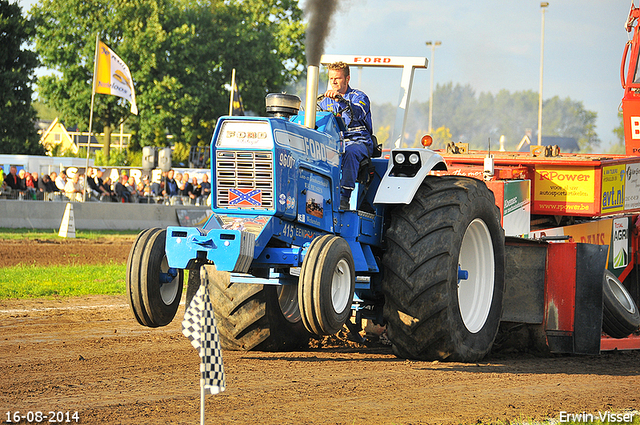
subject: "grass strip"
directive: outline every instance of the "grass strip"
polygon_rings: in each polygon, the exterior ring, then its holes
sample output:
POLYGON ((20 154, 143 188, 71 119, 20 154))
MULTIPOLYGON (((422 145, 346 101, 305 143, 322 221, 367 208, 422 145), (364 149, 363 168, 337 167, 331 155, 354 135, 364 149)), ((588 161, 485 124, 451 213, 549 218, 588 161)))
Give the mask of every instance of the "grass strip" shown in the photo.
MULTIPOLYGON (((45 230, 39 229, 22 229, 0 228, 0 240, 58 240, 63 239, 58 236, 58 229, 45 230)), ((107 237, 117 237, 121 236, 126 237, 137 235, 140 232, 136 230, 124 230, 120 231, 112 230, 76 230, 76 239, 81 239, 92 240, 107 237)))
POLYGON ((126 264, 108 264, 106 265, 65 265, 51 266, 45 268, 33 265, 22 265, 2 268, 0 276, 0 299, 15 298, 30 298, 65 297, 89 295, 110 295, 125 294, 126 287, 125 280, 126 264))

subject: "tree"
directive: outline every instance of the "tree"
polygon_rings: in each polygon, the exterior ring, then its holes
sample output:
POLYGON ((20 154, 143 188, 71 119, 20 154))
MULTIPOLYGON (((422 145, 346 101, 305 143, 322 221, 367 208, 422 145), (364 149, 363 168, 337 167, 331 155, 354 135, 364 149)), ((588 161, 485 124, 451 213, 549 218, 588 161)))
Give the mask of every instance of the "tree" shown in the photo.
POLYGON ((434 130, 433 139, 433 149, 445 149, 448 144, 452 142, 452 136, 450 130, 446 127, 442 126, 434 130))
MULTIPOLYGON (((162 26, 164 20, 163 13, 169 6, 162 0, 150 0, 138 2, 99 1, 87 2, 80 0, 42 0, 40 4, 35 5, 32 10, 37 26, 36 48, 45 66, 57 72, 51 75, 42 77, 39 82, 40 95, 45 103, 62 113, 61 119, 69 124, 76 124, 82 130, 87 130, 89 124, 96 35, 118 54, 133 71, 134 87, 137 93, 141 87, 137 84, 140 75, 148 75, 158 62, 156 55, 167 35, 162 26)), ((130 116, 129 105, 123 99, 106 95, 96 95, 94 109, 94 128, 102 128, 105 134, 103 157, 108 164, 111 128, 125 121, 130 116)), ((141 95, 143 103, 147 96, 141 95)))
POLYGON ((23 47, 30 39, 34 32, 34 25, 32 21, 23 17, 20 8, 17 3, 10 4, 8 0, 0 0, 0 118, 0 153, 15 154, 44 154, 44 150, 39 143, 39 139, 35 128, 36 112, 32 105, 33 85, 35 81, 35 69, 39 64, 36 54, 23 47))
POLYGON ((611 145, 607 153, 618 154, 626 154, 626 149, 624 135, 624 128, 623 115, 621 111, 618 114, 619 121, 619 125, 613 129, 614 136, 615 135, 618 142, 611 145))
POLYGON ((585 110, 581 102, 574 101, 569 98, 561 99, 557 96, 547 100, 543 104, 543 135, 556 136, 573 137, 577 140, 582 152, 591 152, 600 145, 600 140, 595 130, 596 124, 597 113, 585 110))
POLYGON ((37 48, 45 65, 59 72, 41 80, 41 95, 63 114, 65 121, 88 127, 93 61, 96 33, 129 66, 133 77, 139 116, 131 116, 128 106, 124 101, 112 96, 97 95, 93 121, 107 130, 125 120, 133 133, 132 145, 135 150, 147 145, 167 146, 166 134, 172 134, 174 141, 192 145, 208 143, 218 116, 227 114, 229 96, 227 88, 233 67, 237 69, 237 81, 246 109, 264 112, 264 97, 268 91, 279 91, 286 83, 294 81, 302 71, 304 32, 302 14, 295 0, 140 0, 133 2, 102 0, 87 2, 80 0, 43 0, 32 10, 38 22, 37 48))
MULTIPOLYGON (((481 93, 477 95, 471 86, 449 83, 437 86, 434 95, 433 128, 446 128, 449 133, 433 135, 436 142, 436 136, 456 142, 467 142, 472 149, 487 149, 490 139, 492 147, 496 147, 501 136, 505 135, 507 148, 513 150, 528 130, 537 128, 537 114, 538 94, 532 91, 521 91, 512 93, 507 90, 502 90, 495 95, 491 93, 481 93)), ((585 109, 582 102, 554 97, 543 102, 543 135, 550 136, 572 137, 576 139, 582 151, 586 152, 598 148, 600 141, 595 130, 596 113, 585 109)), ((414 134, 426 125, 428 113, 428 102, 422 103, 413 102, 409 110, 406 133, 414 134)), ((387 107, 372 105, 374 125, 392 125, 393 122, 387 107)), ((434 143, 434 147, 441 145, 434 143)))

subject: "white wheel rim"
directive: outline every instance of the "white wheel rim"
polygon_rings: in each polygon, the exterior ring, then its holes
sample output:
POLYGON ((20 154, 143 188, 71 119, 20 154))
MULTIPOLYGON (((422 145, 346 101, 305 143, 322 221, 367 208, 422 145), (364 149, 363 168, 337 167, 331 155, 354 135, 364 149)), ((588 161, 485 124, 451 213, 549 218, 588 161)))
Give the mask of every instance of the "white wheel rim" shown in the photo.
POLYGON ((282 285, 277 287, 278 301, 282 312, 285 319, 291 323, 298 323, 301 319, 301 315, 298 300, 298 287, 295 285, 282 285))
MULTIPOLYGON (((171 305, 175 300, 177 296, 179 288, 179 276, 176 276, 171 282, 167 283, 160 283, 160 287, 159 290, 162 301, 167 305, 171 305)), ((169 268, 166 256, 162 259, 161 270, 162 273, 168 273, 169 268)))
POLYGON ((341 259, 337 264, 334 270, 331 287, 331 294, 332 302, 335 312, 339 314, 343 312, 351 300, 349 299, 351 291, 351 272, 349 264, 345 259, 341 259))
POLYGON ((494 254, 491 234, 486 224, 480 219, 475 218, 469 225, 463 238, 458 262, 461 270, 468 271, 468 279, 460 280, 458 284, 458 300, 460 312, 465 326, 470 333, 477 333, 482 329, 489 315, 493 297, 495 270, 494 254))
POLYGON ((635 304, 626 289, 624 288, 619 280, 607 275, 606 278, 606 283, 609 287, 611 291, 614 296, 625 310, 631 314, 635 314, 635 304))

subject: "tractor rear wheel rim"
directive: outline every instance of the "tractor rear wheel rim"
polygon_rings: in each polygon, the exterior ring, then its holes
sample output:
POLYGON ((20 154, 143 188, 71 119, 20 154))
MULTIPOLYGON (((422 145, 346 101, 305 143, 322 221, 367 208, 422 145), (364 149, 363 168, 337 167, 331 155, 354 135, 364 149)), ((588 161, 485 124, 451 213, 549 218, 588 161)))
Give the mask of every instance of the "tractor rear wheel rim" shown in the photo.
POLYGON ((288 322, 293 323, 298 323, 301 319, 301 315, 298 300, 298 287, 295 285, 282 285, 277 287, 277 292, 279 305, 283 315, 288 322))
POLYGON ((619 283, 610 276, 605 276, 606 282, 614 296, 619 302, 622 307, 630 313, 633 314, 635 313, 635 305, 631 299, 629 294, 621 288, 619 283))
POLYGON ((489 315, 493 297, 495 272, 495 266, 493 244, 489 229, 483 220, 476 218, 470 223, 465 232, 460 250, 459 261, 460 269, 468 272, 468 279, 458 281, 458 299, 460 312, 465 326, 470 333, 477 333, 482 329, 489 315))

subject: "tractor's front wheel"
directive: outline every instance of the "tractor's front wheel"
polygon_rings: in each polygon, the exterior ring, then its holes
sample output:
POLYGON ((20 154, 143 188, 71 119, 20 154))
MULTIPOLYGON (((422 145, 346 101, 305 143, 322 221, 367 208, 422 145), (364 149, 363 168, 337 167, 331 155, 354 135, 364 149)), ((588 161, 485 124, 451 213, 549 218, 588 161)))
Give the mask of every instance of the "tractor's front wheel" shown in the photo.
POLYGON ((385 270, 383 289, 385 296, 384 315, 387 322, 388 336, 392 343, 394 351, 399 357, 426 360, 478 361, 490 351, 500 322, 504 284, 504 234, 500 224, 499 212, 492 193, 483 182, 467 177, 446 176, 427 178, 410 204, 398 207, 392 211, 391 223, 387 233, 387 250, 383 258, 385 270))
POLYGON ((178 309, 183 289, 183 270, 169 269, 165 252, 165 244, 166 230, 157 228, 143 230, 135 240, 130 251, 127 263, 126 282, 127 291, 132 312, 139 323, 145 326, 152 327, 165 326, 173 320, 178 309))
POLYGON ((302 321, 307 330, 316 335, 331 335, 339 331, 350 317, 351 307, 355 289, 355 268, 351 250, 348 243, 344 238, 333 235, 324 235, 313 240, 309 246, 301 268, 298 289, 298 297, 302 321))
POLYGON ((297 305, 297 287, 293 285, 280 286, 230 282, 230 273, 216 271, 214 266, 207 265, 199 270, 208 287, 209 295, 214 311, 222 349, 241 351, 279 351, 290 350, 306 346, 310 336, 303 327, 297 305))

